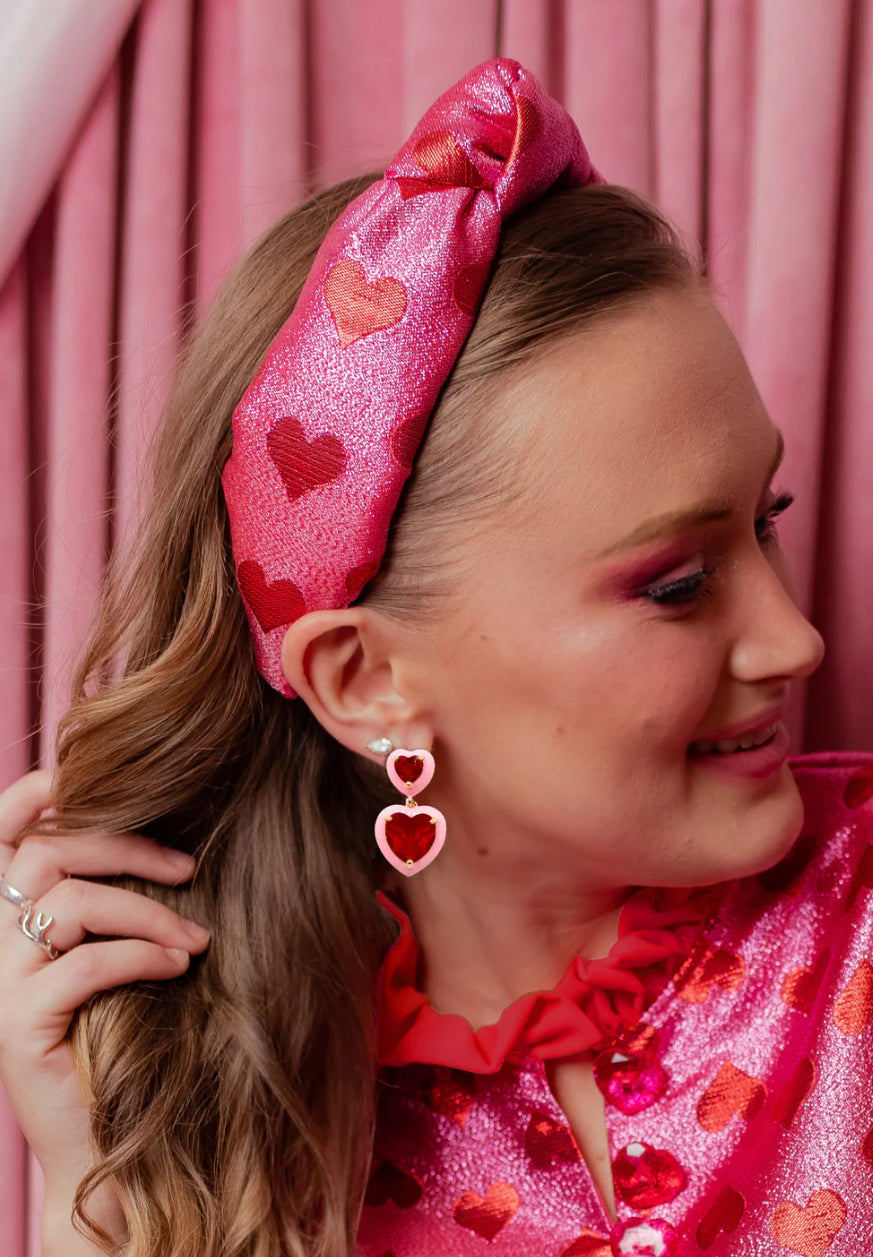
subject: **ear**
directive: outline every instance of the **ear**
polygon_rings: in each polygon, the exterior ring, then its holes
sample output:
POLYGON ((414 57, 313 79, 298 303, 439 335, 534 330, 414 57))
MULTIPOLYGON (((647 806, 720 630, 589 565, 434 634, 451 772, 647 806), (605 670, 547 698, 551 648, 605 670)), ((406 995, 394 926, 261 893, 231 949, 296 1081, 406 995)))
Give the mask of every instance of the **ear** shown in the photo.
POLYGON ((387 736, 396 747, 430 747, 434 734, 409 690, 407 673, 403 666, 403 645, 407 630, 364 606, 308 612, 288 627, 283 639, 281 655, 283 669, 289 682, 319 722, 339 743, 381 764, 385 759, 367 749, 368 742, 387 736))

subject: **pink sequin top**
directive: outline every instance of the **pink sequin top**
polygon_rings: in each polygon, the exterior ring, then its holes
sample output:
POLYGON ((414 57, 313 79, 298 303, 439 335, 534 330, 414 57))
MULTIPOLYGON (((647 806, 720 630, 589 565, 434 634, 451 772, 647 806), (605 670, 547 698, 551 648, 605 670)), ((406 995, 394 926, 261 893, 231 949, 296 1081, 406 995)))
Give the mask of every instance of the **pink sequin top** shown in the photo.
POLYGON ((691 936, 686 919, 677 923, 685 956, 665 957, 662 982, 646 985, 642 1018, 596 1045, 596 1079, 604 1097, 618 1221, 613 1225, 547 1082, 545 1062, 520 1016, 517 1045, 501 1044, 501 1062, 489 1058, 476 1070, 431 1063, 432 1053, 422 1049, 419 1062, 384 1067, 380 1084, 380 1106, 372 1173, 359 1232, 357 1257, 761 1257, 866 1257, 873 1252, 873 786, 873 753, 827 752, 792 757, 790 763, 805 803, 804 829, 788 858, 762 875, 723 884, 691 936))

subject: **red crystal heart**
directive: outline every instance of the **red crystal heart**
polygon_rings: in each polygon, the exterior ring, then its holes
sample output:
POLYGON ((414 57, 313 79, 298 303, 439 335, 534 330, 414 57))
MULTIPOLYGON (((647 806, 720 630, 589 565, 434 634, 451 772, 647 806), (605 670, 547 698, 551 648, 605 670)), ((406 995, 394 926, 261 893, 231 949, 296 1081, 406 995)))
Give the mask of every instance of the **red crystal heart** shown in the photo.
POLYGON ((419 812, 396 811, 389 816, 385 825, 385 833, 389 847, 404 862, 417 862, 429 851, 436 837, 435 826, 429 814, 419 812))
POLYGON ((396 773, 401 780, 410 785, 414 784, 419 778, 423 770, 423 763, 421 759, 415 756, 403 756, 397 755, 393 762, 396 773))
POLYGON ((330 272, 325 281, 325 299, 336 326, 340 344, 343 349, 357 340, 380 330, 384 330, 399 322, 405 311, 407 302, 406 289, 400 281, 387 276, 368 282, 361 263, 353 259, 343 259, 330 272))
POLYGON ((630 1144, 617 1154, 613 1162, 613 1172, 616 1190, 623 1201, 636 1211, 646 1211, 672 1200, 686 1187, 687 1176, 682 1166, 670 1152, 664 1149, 658 1149, 647 1144, 630 1144))
POLYGON ((345 451, 340 439, 331 434, 323 434, 309 441, 299 420, 293 416, 283 416, 278 421, 267 435, 266 442, 269 454, 281 477, 290 500, 294 501, 315 488, 331 483, 338 479, 345 467, 345 451))
POLYGON ((306 611, 304 596, 292 581, 282 579, 267 585, 261 566, 253 560, 245 560, 237 568, 237 577, 242 594, 265 632, 292 622, 306 611))

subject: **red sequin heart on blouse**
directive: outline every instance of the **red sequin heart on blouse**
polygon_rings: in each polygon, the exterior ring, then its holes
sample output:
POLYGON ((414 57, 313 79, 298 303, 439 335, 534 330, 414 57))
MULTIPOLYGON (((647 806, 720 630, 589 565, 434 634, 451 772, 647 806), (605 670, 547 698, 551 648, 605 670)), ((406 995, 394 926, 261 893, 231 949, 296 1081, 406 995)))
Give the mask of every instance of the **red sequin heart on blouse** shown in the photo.
POLYGON ((812 1193, 804 1208, 791 1201, 780 1203, 773 1212, 770 1224, 771 1232, 780 1244, 803 1257, 824 1257, 832 1242, 844 1225, 847 1211, 845 1203, 839 1195, 827 1188, 812 1193))
POLYGON ((506 1226, 518 1210, 520 1201, 518 1193, 512 1185, 504 1182, 498 1182, 491 1185, 484 1197, 477 1192, 471 1190, 463 1192, 455 1204, 453 1215, 458 1224, 473 1231, 484 1239, 490 1241, 506 1226))

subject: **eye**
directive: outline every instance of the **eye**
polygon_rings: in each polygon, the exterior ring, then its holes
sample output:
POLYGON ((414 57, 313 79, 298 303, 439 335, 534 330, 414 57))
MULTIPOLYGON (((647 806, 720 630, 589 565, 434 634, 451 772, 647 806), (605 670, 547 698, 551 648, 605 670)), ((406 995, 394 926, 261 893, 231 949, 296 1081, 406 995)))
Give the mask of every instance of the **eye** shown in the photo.
POLYGON ((766 512, 755 521, 756 532, 759 542, 763 545, 778 543, 778 535, 775 525, 776 519, 794 502, 794 495, 788 492, 784 492, 777 496, 766 512))
POLYGON ((709 581, 716 571, 716 566, 701 569, 684 577, 644 591, 641 596, 659 606, 679 606, 696 604, 713 596, 714 591, 709 581))

